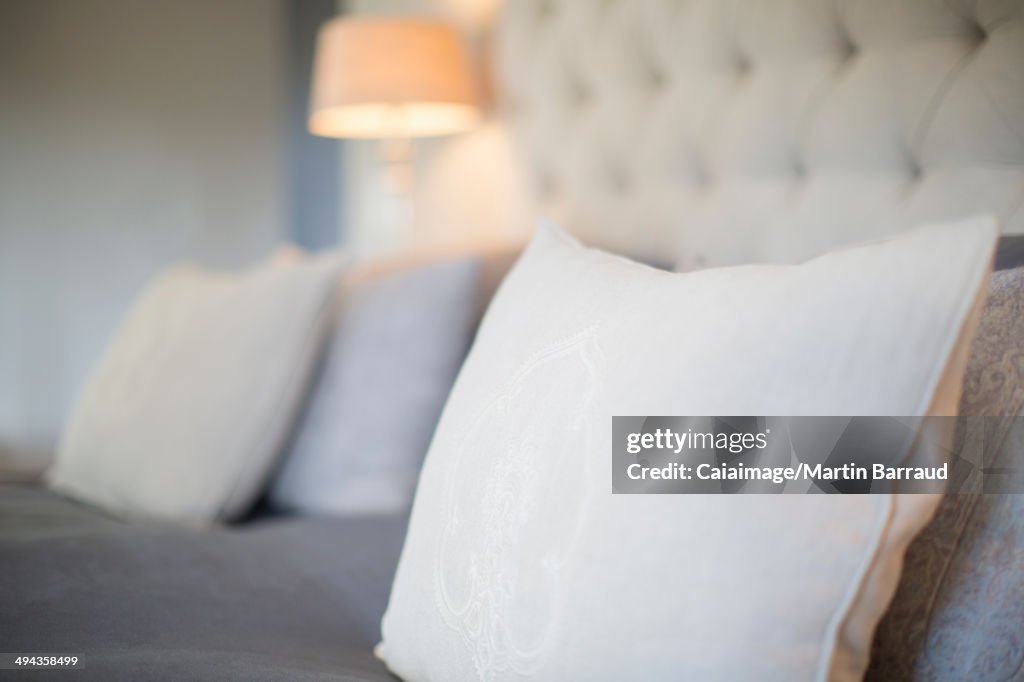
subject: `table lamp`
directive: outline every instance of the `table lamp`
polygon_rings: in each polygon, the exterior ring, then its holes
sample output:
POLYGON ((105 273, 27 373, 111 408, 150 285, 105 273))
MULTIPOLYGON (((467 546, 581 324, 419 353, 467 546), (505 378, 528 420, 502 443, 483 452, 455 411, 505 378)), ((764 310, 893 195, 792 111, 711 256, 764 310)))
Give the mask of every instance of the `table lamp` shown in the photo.
POLYGON ((451 134, 471 128, 480 118, 477 89, 468 54, 458 33, 450 26, 434 21, 392 18, 342 18, 327 21, 319 30, 314 64, 309 122, 309 131, 316 135, 341 138, 377 138, 385 141, 381 148, 395 189, 404 194, 411 183, 412 138, 451 134))

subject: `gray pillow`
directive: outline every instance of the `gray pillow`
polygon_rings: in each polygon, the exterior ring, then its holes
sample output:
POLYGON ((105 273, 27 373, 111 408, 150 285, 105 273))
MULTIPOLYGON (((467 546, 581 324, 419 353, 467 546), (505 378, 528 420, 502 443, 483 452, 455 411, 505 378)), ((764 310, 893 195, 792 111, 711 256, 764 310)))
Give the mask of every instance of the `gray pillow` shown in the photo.
MULTIPOLYGON (((932 521, 907 549, 904 570, 895 596, 876 633, 867 680, 1020 680, 1024 674, 1024 494, 953 494, 945 497, 932 521)), ((972 345, 959 412, 967 417, 1024 415, 1024 267, 995 273, 991 279, 990 292, 972 345)), ((996 438, 1005 452, 1021 452, 1024 439, 1020 419, 985 420, 986 438, 996 438)))
POLYGON ((406 508, 411 501, 422 460, 473 333, 478 315, 478 293, 481 270, 480 259, 470 258, 424 264, 396 271, 354 271, 344 279, 338 322, 315 385, 269 497, 273 507, 312 513, 351 514, 392 513, 406 508))

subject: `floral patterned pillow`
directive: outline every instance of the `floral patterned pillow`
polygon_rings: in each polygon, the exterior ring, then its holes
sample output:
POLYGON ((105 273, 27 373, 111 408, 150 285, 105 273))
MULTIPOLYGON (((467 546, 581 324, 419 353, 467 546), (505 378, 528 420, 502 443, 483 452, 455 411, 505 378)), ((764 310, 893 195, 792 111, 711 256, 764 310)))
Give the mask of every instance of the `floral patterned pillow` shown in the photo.
MULTIPOLYGON (((1024 680, 1024 494, 956 494, 945 497, 931 523, 907 549, 902 578, 894 599, 875 636, 871 665, 866 680, 1024 680)), ((998 443, 1015 442, 1020 446, 1001 449, 1008 452, 1022 452, 1024 431, 1012 417, 1024 416, 1024 267, 995 273, 990 282, 990 292, 971 350, 960 407, 961 416, 1005 416, 1009 419, 985 419, 986 438, 996 438, 998 443)))

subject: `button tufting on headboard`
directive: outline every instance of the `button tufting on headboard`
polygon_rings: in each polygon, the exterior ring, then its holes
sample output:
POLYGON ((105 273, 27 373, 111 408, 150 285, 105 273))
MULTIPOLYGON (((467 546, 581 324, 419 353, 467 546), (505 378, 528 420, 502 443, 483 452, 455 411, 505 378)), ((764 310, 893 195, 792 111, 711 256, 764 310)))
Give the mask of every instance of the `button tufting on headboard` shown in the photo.
POLYGON ((999 216, 1006 232, 1024 232, 1024 0, 506 0, 498 38, 499 95, 517 106, 508 120, 533 168, 540 207, 589 241, 639 257, 662 260, 676 252, 683 268, 761 260, 793 261, 848 242, 884 235, 924 221, 987 211, 999 216))

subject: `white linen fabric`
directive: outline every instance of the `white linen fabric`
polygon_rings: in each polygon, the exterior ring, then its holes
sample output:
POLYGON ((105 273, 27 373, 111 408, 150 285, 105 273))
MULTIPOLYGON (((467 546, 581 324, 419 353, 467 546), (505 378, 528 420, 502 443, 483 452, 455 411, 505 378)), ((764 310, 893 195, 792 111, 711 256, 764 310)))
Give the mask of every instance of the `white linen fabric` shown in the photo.
POLYGON ((794 262, 844 244, 891 234, 925 222, 963 218, 983 211, 996 214, 1004 232, 1024 231, 1024 0, 632 0, 623 3, 586 0, 517 0, 504 3, 498 31, 498 91, 504 117, 525 157, 540 211, 559 220, 585 241, 646 260, 678 265, 679 269, 765 261, 794 262))
POLYGON ((980 218, 845 250, 794 266, 746 266, 680 274, 662 272, 585 247, 553 228, 542 228, 495 297, 448 402, 422 472, 409 531, 383 624, 382 657, 405 680, 794 680, 859 680, 866 666, 873 630, 895 588, 903 549, 938 504, 938 495, 612 495, 611 415, 912 415, 954 413, 969 339, 982 300, 997 232, 992 219, 980 218))
POLYGON ((407 510, 437 421, 469 345, 478 315, 480 261, 476 258, 458 258, 379 272, 354 269, 344 277, 337 324, 314 388, 269 496, 274 506, 302 512, 349 515, 391 513, 407 510))
POLYGON ((340 264, 339 256, 331 256, 286 264, 275 263, 232 274, 208 272, 192 266, 173 267, 150 283, 132 306, 76 403, 48 480, 56 490, 119 513, 199 524, 236 518, 254 501, 280 452, 325 335, 327 315, 340 264))

